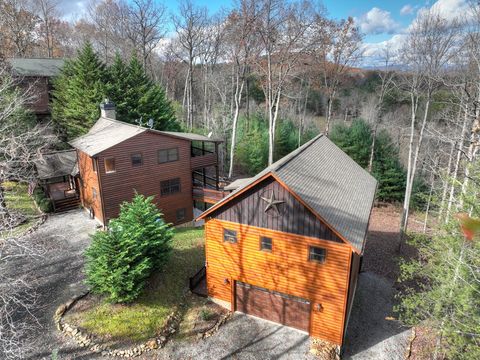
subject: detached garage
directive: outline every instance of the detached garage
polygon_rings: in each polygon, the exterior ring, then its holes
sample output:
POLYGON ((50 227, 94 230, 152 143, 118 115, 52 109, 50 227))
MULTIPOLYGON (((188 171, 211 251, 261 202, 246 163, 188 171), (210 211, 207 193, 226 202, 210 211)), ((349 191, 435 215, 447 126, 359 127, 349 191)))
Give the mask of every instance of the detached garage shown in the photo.
POLYGON ((198 219, 205 219, 206 282, 208 297, 233 311, 237 311, 308 332, 310 336, 326 340, 339 346, 343 346, 350 311, 352 307, 371 209, 375 198, 376 180, 326 137, 320 135, 270 166, 253 178, 245 180, 230 194, 203 213, 198 219))

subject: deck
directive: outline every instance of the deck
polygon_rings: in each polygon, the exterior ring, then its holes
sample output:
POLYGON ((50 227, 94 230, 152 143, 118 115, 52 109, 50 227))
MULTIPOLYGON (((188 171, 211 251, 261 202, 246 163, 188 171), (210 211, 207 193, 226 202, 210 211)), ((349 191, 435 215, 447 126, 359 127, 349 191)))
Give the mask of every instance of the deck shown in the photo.
POLYGON ((193 189, 193 200, 194 200, 210 204, 215 204, 226 196, 227 196, 229 192, 222 190, 217 190, 198 186, 194 186, 193 189))

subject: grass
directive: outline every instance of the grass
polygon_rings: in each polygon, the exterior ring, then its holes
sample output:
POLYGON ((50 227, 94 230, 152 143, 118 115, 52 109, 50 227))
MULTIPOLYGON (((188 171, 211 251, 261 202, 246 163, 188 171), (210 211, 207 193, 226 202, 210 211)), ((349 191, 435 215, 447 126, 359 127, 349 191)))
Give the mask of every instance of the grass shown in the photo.
POLYGON ((14 230, 14 234, 17 235, 25 231, 32 225, 32 221, 35 216, 39 215, 39 213, 32 197, 29 196, 28 191, 28 185, 26 184, 14 182, 4 182, 3 186, 5 193, 5 198, 8 209, 18 212, 25 216, 28 220, 26 222, 18 226, 14 230))
POLYGON ((203 228, 178 228, 173 239, 173 250, 170 258, 163 270, 157 273, 150 279, 149 284, 144 293, 135 303, 128 305, 116 305, 103 302, 98 303, 91 308, 78 314, 80 325, 89 332, 106 337, 110 339, 139 341, 143 341, 153 337, 161 330, 167 317, 182 300, 184 291, 188 285, 188 279, 205 264, 204 251, 203 228))

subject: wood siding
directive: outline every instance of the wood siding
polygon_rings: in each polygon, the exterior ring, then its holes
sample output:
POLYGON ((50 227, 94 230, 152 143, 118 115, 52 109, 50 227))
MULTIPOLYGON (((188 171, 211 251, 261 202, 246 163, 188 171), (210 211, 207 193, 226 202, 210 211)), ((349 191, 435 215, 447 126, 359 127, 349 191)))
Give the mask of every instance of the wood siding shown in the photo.
POLYGON ((87 209, 92 208, 96 219, 103 223, 103 212, 101 198, 101 190, 98 175, 98 173, 93 171, 93 167, 92 158, 84 152, 77 150, 77 158, 80 176, 80 187, 79 187, 82 206, 87 209), (97 194, 96 199, 93 198, 93 187, 95 189, 97 194))
POLYGON ((349 284, 348 299, 347 304, 345 326, 347 326, 351 311, 353 304, 354 297, 358 280, 359 272, 360 270, 361 256, 355 252, 352 253, 350 272, 350 279, 349 284))
POLYGON ((164 214, 166 221, 175 224, 193 220, 192 175, 190 165, 191 152, 190 141, 168 136, 160 136, 154 133, 144 132, 104 151, 98 155, 99 169, 103 194, 105 214, 106 219, 114 218, 118 216, 121 202, 131 201, 135 191, 146 196, 155 196, 154 201, 164 214), (160 181, 180 178, 181 192, 161 197, 160 188, 160 181), (178 148, 179 161, 158 164, 158 149, 178 148), (105 173, 105 158, 115 158, 115 165, 116 171, 112 173, 105 173), (139 166, 132 166, 131 157, 133 153, 142 153, 143 164, 139 166), (185 219, 180 221, 176 220, 176 211, 185 208, 185 219))
POLYGON ((218 219, 228 221, 296 234, 324 239, 342 243, 344 242, 310 211, 306 208, 286 189, 274 179, 271 177, 266 179, 251 189, 240 195, 208 216, 218 219), (280 199, 286 202, 279 206, 280 213, 279 215, 271 211, 267 214, 264 210, 267 203, 259 197, 270 197, 273 190, 276 200, 280 199))
POLYGON ((232 303, 235 297, 232 287, 236 280, 256 286, 299 297, 310 301, 312 305, 309 332, 312 336, 328 340, 340 345, 342 344, 352 250, 349 245, 310 237, 230 222, 217 219, 207 219, 205 225, 207 280, 208 296, 232 303), (326 262, 322 264, 308 261, 308 253, 309 245, 321 246, 327 250, 326 262), (237 244, 223 242, 223 228, 237 231, 237 244), (260 236, 272 237, 273 252, 260 251, 260 236), (316 311, 316 304, 321 304, 321 309, 316 311))

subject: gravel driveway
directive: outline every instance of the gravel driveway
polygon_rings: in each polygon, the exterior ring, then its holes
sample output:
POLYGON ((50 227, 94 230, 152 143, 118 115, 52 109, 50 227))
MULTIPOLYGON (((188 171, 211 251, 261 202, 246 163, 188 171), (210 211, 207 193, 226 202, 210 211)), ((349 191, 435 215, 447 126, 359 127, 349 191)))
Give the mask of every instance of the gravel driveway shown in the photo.
POLYGON ((57 306, 86 289, 82 283, 83 277, 83 251, 90 242, 89 234, 94 232, 97 223, 89 218, 83 210, 75 210, 68 212, 49 216, 45 223, 41 225, 37 231, 29 235, 32 242, 41 243, 47 251, 42 257, 26 262, 19 262, 12 264, 13 271, 29 274, 34 280, 34 286, 38 295, 37 305, 33 312, 39 322, 34 328, 32 336, 35 340, 32 345, 33 350, 28 359, 51 359, 52 352, 56 349, 62 358, 71 358, 72 353, 81 356, 81 351, 74 344, 66 344, 59 339, 59 334, 55 328, 52 318, 57 306))

